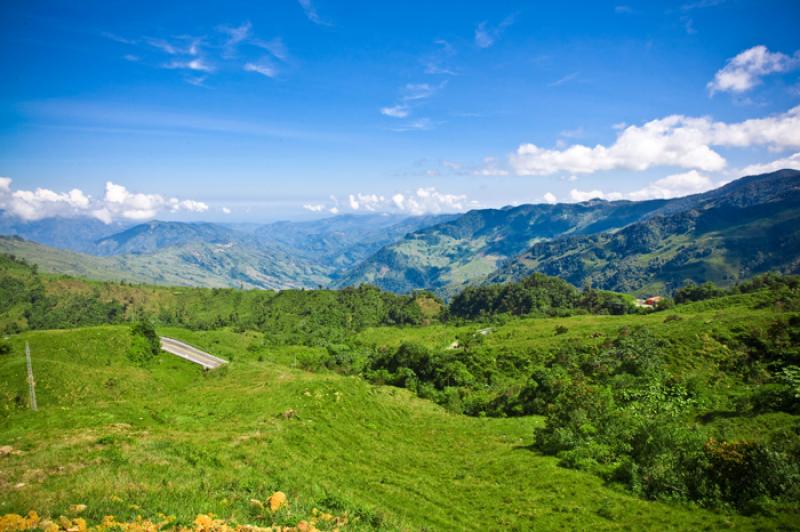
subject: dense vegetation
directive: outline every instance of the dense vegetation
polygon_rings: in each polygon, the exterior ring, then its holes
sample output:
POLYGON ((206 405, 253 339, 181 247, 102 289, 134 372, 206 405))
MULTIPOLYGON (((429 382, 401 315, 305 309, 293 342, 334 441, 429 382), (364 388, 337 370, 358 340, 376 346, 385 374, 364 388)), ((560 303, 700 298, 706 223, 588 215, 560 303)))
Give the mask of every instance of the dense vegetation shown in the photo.
POLYGON ((534 447, 541 452, 557 456, 563 466, 588 470, 648 498, 695 501, 710 507, 729 506, 745 513, 769 512, 794 504, 800 495, 800 283, 800 278, 766 275, 724 291, 711 286, 688 287, 675 294, 679 301, 692 294, 717 295, 696 302, 641 316, 620 317, 606 324, 592 317, 508 321, 476 330, 475 325, 447 326, 456 341, 446 346, 438 328, 391 334, 388 330, 373 330, 359 336, 360 343, 373 349, 363 366, 363 374, 371 381, 405 387, 454 411, 483 416, 543 415, 546 423, 536 430, 534 447))
MULTIPOLYGON (((706 383, 669 372, 666 363, 669 344, 644 328, 620 331, 620 335, 600 346, 571 345, 561 350, 542 368, 534 372, 524 395, 534 413, 546 415, 546 425, 536 430, 536 446, 545 453, 557 455, 566 466, 598 471, 609 479, 622 482, 635 492, 651 498, 689 499, 708 505, 729 504, 745 512, 766 511, 773 500, 796 501, 800 495, 800 435, 788 433, 778 434, 761 441, 718 441, 707 432, 691 424, 708 402, 706 383)), ((768 403, 761 401, 764 389, 749 397, 742 397, 734 412, 741 415, 770 412, 800 413, 800 398, 796 394, 796 385, 785 380, 786 371, 793 375, 798 370, 796 357, 783 356, 762 379, 771 385, 768 403)), ((792 340, 800 339, 800 319, 791 324, 776 321, 767 331, 774 333, 778 327, 792 340)), ((771 358, 770 349, 757 349, 750 354, 757 361, 771 358)), ((769 336, 748 334, 743 342, 774 342, 769 336)))
POLYGON ((544 316, 565 315, 579 311, 589 312, 597 314, 623 314, 635 311, 632 297, 617 293, 595 290, 588 288, 581 292, 572 285, 558 278, 535 273, 520 281, 467 288, 454 297, 448 308, 448 316, 452 318, 474 319, 491 317, 501 314, 508 314, 516 316, 536 314, 544 316))
POLYGON ((431 294, 421 293, 410 296, 400 296, 368 286, 338 290, 285 290, 280 292, 246 291, 231 289, 183 289, 128 285, 124 283, 99 283, 70 278, 46 276, 39 273, 37 268, 11 256, 0 256, 0 325, 7 333, 28 329, 52 329, 127 322, 142 316, 163 325, 181 326, 192 329, 211 329, 230 326, 242 330, 269 331, 269 343, 276 344, 322 345, 341 341, 356 332, 370 326, 420 324, 439 313, 440 304, 431 294))
POLYGON ((68 528, 100 524, 110 514, 111 522, 166 523, 168 527, 222 520, 229 524, 297 526, 304 521, 322 530, 468 530, 479 526, 492 529, 665 530, 789 528, 798 514, 787 512, 752 517, 648 501, 610 486, 594 475, 557 466, 557 460, 530 450, 532 428, 542 425, 540 418, 481 419, 451 414, 400 389, 372 386, 360 379, 293 369, 282 348, 262 347, 262 333, 168 329, 163 331, 233 361, 225 370, 206 373, 183 360, 163 354, 145 364, 132 364, 127 354, 132 337, 128 326, 106 326, 62 331, 31 331, 11 338, 12 356, 0 356, 0 444, 13 447, 0 461, 0 514, 37 511, 42 518, 68 528), (27 410, 24 343, 30 343, 38 386, 39 412, 27 410), (287 505, 272 513, 264 501, 277 490, 287 494, 287 505))
MULTIPOLYGON (((210 475, 215 489, 237 499, 232 511, 239 519, 287 523, 295 517, 254 515, 245 501, 286 486, 303 493, 295 514, 309 517, 314 506, 387 526, 409 522, 423 527, 427 519, 405 509, 388 517, 374 507, 365 479, 393 478, 380 455, 397 452, 366 441, 401 438, 410 479, 423 480, 418 445, 433 445, 437 454, 423 458, 424 466, 442 473, 433 463, 475 459, 452 449, 454 441, 479 453, 502 453, 504 467, 477 466, 482 480, 463 481, 474 490, 491 485, 524 498, 540 489, 540 480, 514 475, 514 485, 498 479, 522 464, 560 464, 547 474, 618 494, 602 484, 618 485, 645 499, 656 499, 697 504, 728 516, 749 515, 758 522, 787 525, 800 517, 800 278, 770 274, 724 289, 711 284, 686 285, 673 293, 676 306, 637 310, 629 296, 573 286, 559 279, 536 274, 515 283, 465 289, 446 307, 429 292, 400 297, 369 286, 339 290, 290 290, 278 292, 136 286, 45 275, 25 262, 6 256, 0 257, 0 324, 7 334, 32 329, 79 328, 72 333, 24 332, 0 344, 0 350, 18 354, 22 340, 33 340, 35 351, 48 353, 38 367, 42 408, 71 407, 79 413, 40 427, 51 441, 60 441, 59 431, 91 426, 90 451, 106 473, 81 473, 104 510, 120 513, 119 505, 103 500, 109 468, 123 468, 132 482, 143 482, 134 465, 153 452, 152 464, 168 461, 193 490, 208 494, 208 487, 187 479, 210 475), (197 392, 188 392, 195 378, 158 351, 158 333, 181 338, 231 361, 231 365, 204 378, 197 392), (326 456, 324 489, 303 492, 301 484, 312 482, 314 457, 304 461, 307 470, 291 469, 303 483, 275 473, 302 452, 326 456), (128 425, 147 415, 143 429, 158 435, 130 451, 137 438, 108 427, 108 411, 128 425), (243 485, 219 471, 244 461, 272 471, 269 483, 248 475, 243 485), (230 417, 213 445, 186 437, 187 430, 206 434, 205 415, 219 428, 218 419, 230 417), (407 394, 367 385, 364 381, 404 388, 461 416, 449 415, 414 401, 407 394), (376 464, 347 467, 341 462, 354 448, 367 449, 376 464), (508 428, 519 451, 489 441, 466 444, 466 438, 502 438, 508 428), (400 436, 409 429, 409 416, 430 429, 427 435, 400 436), (253 442, 242 455, 229 445, 233 436, 253 442), (259 455, 276 444, 281 450, 275 466, 259 455), (202 397, 220 404, 188 406, 181 398, 202 397), (264 425, 264 408, 283 428, 264 425), (90 325, 128 323, 128 327, 84 329, 90 325), (320 429, 331 451, 318 448, 320 429), (282 399, 263 399, 285 386, 282 399), (153 397, 133 398, 145 386, 153 397), (81 372, 89 366, 96 375, 90 381, 81 372), (359 479, 343 482, 344 470, 359 479), (353 498, 336 501, 343 489, 353 498), (69 380, 80 374, 81 385, 69 380)), ((45 455, 12 420, 26 416, 26 381, 17 377, 21 357, 0 357, 0 397, 4 397, 0 432, 22 443, 42 468, 73 453, 45 455)), ((592 517, 580 517, 587 527, 598 516, 636 526, 620 507, 592 504, 592 517)), ((14 495, 15 507, 61 508, 53 502, 34 489, 14 495)), ((149 471, 147 493, 126 495, 145 505, 154 505, 165 478, 149 471)), ((183 493, 167 503, 188 523, 200 500, 183 493)), ((388 485, 378 502, 391 508, 406 508, 407 500, 388 485)), ((467 526, 461 518, 435 513, 435 528, 467 526)), ((496 512, 491 521, 524 527, 532 522, 523 516, 501 518, 496 512)), ((81 484, 68 484, 66 494, 85 493, 81 484)), ((223 495, 204 512, 223 509, 223 495)), ((523 509, 511 502, 502 506, 507 513, 523 509)), ((551 525, 571 526, 553 513, 551 525)), ((18 463, 12 477, 19 478, 25 468, 18 463)), ((462 515, 478 515, 460 504, 462 515)))

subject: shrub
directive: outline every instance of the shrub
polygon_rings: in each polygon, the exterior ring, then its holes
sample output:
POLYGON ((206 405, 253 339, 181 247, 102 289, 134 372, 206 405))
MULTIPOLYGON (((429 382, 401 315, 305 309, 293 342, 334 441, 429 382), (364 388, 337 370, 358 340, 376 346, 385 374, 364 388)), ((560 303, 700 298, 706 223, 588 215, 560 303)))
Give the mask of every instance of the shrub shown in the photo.
POLYGON ((746 510, 756 501, 764 497, 794 499, 800 494, 800 469, 796 460, 792 460, 790 456, 763 443, 746 441, 738 442, 718 442, 711 438, 703 448, 705 457, 708 461, 705 474, 714 486, 720 499, 730 503, 741 510, 746 510))
POLYGON ((152 323, 144 319, 140 319, 131 326, 131 344, 128 350, 128 357, 132 360, 141 363, 145 363, 157 356, 160 352, 160 339, 152 323))
POLYGON ((690 302, 701 301, 726 295, 726 291, 718 287, 713 283, 709 282, 699 285, 694 284, 690 280, 685 286, 676 290, 673 294, 674 302, 680 304, 690 302))

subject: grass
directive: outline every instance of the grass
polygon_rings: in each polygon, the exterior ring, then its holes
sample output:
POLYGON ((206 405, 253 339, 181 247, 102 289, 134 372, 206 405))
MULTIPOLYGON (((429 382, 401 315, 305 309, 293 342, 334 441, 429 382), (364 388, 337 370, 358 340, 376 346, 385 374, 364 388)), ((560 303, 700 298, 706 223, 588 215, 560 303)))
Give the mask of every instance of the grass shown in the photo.
MULTIPOLYGON (((176 524, 190 524, 197 515, 209 512, 236 523, 293 524, 310 516, 315 508, 348 514, 353 528, 426 529, 665 529, 774 528, 795 526, 791 515, 747 517, 642 500, 606 485, 595 476, 558 467, 556 460, 531 451, 532 429, 542 422, 537 417, 504 419, 472 418, 452 414, 401 389, 371 386, 359 378, 292 369, 290 358, 306 351, 263 347, 261 334, 224 331, 196 332, 171 329, 159 332, 182 338, 232 361, 225 369, 207 374, 192 364, 165 354, 143 368, 132 364, 125 355, 130 336, 126 327, 101 327, 76 330, 31 332, 12 338, 14 353, 0 358, 0 445, 11 445, 25 454, 0 457, 0 513, 36 511, 55 516, 69 512, 70 504, 88 504, 84 517, 98 523, 106 513, 130 520, 137 515, 155 518, 159 512, 176 517, 176 524), (31 343, 40 410, 32 413, 18 404, 26 393, 23 342, 31 343), (263 500, 278 489, 289 495, 289 507, 271 515, 252 505, 251 499, 263 500)), ((498 328, 486 341, 525 342, 503 334, 524 332, 550 342, 554 320, 521 320, 498 328)), ((586 316, 565 320, 572 336, 600 327, 617 327, 618 319, 586 316)), ((439 344, 452 338, 453 327, 437 326, 402 330, 400 334, 439 344)), ((362 340, 389 341, 386 329, 363 332, 362 340)))

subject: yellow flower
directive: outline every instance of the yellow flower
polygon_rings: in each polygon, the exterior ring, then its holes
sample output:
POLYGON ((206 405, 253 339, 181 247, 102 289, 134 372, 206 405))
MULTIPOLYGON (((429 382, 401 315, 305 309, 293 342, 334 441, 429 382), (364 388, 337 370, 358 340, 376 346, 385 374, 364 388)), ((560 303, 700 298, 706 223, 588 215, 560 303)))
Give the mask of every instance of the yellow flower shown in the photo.
POLYGON ((272 512, 275 512, 281 508, 287 505, 288 501, 286 494, 281 491, 277 491, 270 496, 269 501, 270 508, 272 512))
POLYGON ((0 532, 9 532, 22 531, 28 529, 26 519, 17 514, 5 514, 0 520, 0 532))

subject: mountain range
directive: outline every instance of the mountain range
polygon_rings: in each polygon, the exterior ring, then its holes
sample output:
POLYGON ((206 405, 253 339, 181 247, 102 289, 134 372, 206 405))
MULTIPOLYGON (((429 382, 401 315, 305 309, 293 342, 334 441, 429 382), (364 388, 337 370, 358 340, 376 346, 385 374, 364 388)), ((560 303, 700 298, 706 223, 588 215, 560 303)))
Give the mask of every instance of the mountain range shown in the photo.
POLYGON ((427 288, 447 297, 472 284, 503 282, 538 272, 559 276, 574 284, 635 293, 666 292, 690 281, 729 284, 770 269, 794 274, 800 271, 800 171, 783 170, 768 174, 744 177, 709 192, 681 198, 640 201, 592 201, 570 204, 543 204, 474 210, 467 213, 408 217, 394 214, 342 215, 314 221, 278 222, 264 225, 167 222, 156 221, 135 225, 109 224, 86 218, 54 219, 25 222, 0 214, 0 246, 0 250, 34 261, 47 271, 97 278, 163 284, 274 289, 289 288, 341 287, 369 283, 397 293, 427 288))

